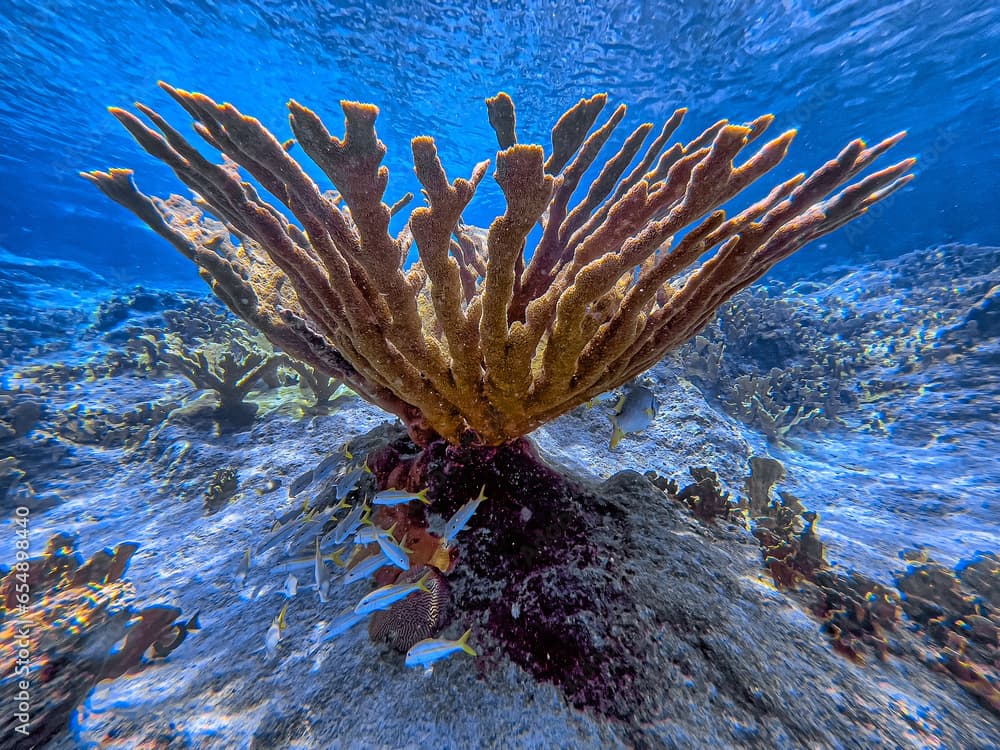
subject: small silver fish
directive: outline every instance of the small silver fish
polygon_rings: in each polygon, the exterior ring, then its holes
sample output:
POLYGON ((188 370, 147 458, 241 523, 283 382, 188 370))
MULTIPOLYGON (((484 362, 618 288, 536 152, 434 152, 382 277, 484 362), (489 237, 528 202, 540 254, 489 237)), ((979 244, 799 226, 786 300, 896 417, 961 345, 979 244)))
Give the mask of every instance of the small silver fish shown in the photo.
MULTIPOLYGON (((301 571, 309 571, 314 565, 315 560, 314 554, 310 554, 285 560, 272 566, 269 571, 270 575, 278 575, 295 573, 301 571)), ((344 567, 344 562, 341 556, 346 548, 342 547, 328 554, 324 554, 324 560, 332 562, 339 567, 344 567)))
POLYGON ((234 575, 234 583, 237 591, 242 590, 245 586, 250 568, 250 550, 248 547, 234 575))
POLYGON ((371 499, 372 505, 393 506, 408 503, 415 500, 428 505, 432 502, 427 498, 427 487, 417 492, 411 492, 403 490, 390 489, 378 493, 371 499))
POLYGON ((361 580, 373 574, 381 568, 391 563, 380 550, 377 554, 371 556, 366 558, 347 571, 343 577, 342 582, 345 585, 361 580))
POLYGON ((318 594, 321 602, 325 603, 328 601, 331 583, 330 575, 322 556, 319 541, 317 538, 315 548, 315 577, 318 594))
POLYGON ((293 598, 297 593, 298 579, 291 573, 289 573, 284 583, 283 594, 288 598, 293 598))
POLYGON ((354 608, 348 608, 341 612, 335 620, 328 626, 319 641, 324 642, 340 635, 367 618, 367 614, 360 614, 354 611, 354 608))
POLYGON ((477 656, 477 652, 468 645, 468 639, 471 633, 470 628, 458 640, 436 639, 426 639, 419 642, 409 649, 406 655, 405 662, 406 666, 428 666, 458 651, 463 651, 472 656, 477 656))
POLYGON ((354 611, 359 614, 366 614, 387 608, 396 602, 407 597, 417 591, 430 592, 425 583, 431 575, 429 571, 418 581, 414 583, 393 584, 382 587, 371 592, 360 600, 356 605, 354 611))
POLYGON ((650 426, 655 418, 659 408, 659 403, 652 391, 644 386, 635 386, 628 389, 618 402, 615 408, 615 412, 611 417, 613 428, 609 449, 614 450, 625 434, 638 432, 650 426))
POLYGON ((286 615, 288 604, 287 601, 266 632, 264 650, 268 656, 273 656, 276 650, 278 644, 286 627, 286 615))
POLYGON ((404 571, 409 570, 409 562, 408 551, 398 544, 390 534, 376 536, 376 541, 385 557, 394 565, 404 571))
POLYGON ((446 524, 443 538, 446 545, 451 543, 455 538, 466 526, 480 505, 487 498, 485 497, 485 484, 477 497, 465 503, 452 517, 446 524))

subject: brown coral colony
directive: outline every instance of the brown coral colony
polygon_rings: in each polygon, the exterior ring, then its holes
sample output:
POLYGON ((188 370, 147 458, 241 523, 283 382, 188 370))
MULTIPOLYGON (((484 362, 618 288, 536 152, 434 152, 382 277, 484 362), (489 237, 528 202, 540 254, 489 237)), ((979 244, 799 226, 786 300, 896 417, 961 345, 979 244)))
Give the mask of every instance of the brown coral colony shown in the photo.
POLYGON ((123 109, 110 110, 148 152, 167 163, 197 197, 148 198, 135 188, 129 169, 85 173, 105 194, 129 208, 191 260, 232 311, 260 330, 274 345, 400 417, 420 445, 435 437, 496 446, 528 433, 540 425, 643 372, 698 331, 725 301, 803 245, 849 221, 912 179, 913 159, 906 159, 840 188, 901 139, 900 133, 869 148, 858 139, 809 176, 797 174, 733 217, 719 208, 783 160, 795 132, 791 130, 764 144, 738 166, 733 162, 772 123, 769 114, 743 126, 720 121, 687 143, 667 146, 687 110, 677 110, 645 149, 654 125, 645 122, 632 132, 589 185, 580 185, 626 113, 622 104, 599 126, 606 94, 580 100, 552 129, 552 151, 517 142, 514 105, 505 93, 486 101, 499 146, 494 177, 506 198, 506 209, 485 232, 463 224, 462 217, 490 163, 481 161, 468 179, 448 180, 431 137, 412 140, 413 163, 428 205, 413 209, 406 228, 393 238, 388 221, 407 202, 384 203, 389 169, 379 165, 387 149, 375 133, 376 106, 344 101, 345 137, 333 138, 315 113, 290 101, 290 126, 298 143, 337 189, 325 193, 260 122, 210 98, 160 84, 194 119, 195 132, 224 154, 221 165, 209 161, 152 109, 136 105, 160 132, 123 109), (289 210, 292 221, 239 175, 241 167, 289 210), (527 248, 528 233, 541 224, 538 246, 527 248), (403 268, 412 242, 420 260, 403 268))

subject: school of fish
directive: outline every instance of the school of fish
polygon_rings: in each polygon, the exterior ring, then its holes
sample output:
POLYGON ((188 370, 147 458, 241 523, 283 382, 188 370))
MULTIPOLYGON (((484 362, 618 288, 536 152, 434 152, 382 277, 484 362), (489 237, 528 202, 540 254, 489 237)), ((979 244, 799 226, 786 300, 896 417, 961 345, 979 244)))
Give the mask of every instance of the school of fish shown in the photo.
MULTIPOLYGON (((308 501, 279 517, 254 550, 246 549, 234 575, 234 588, 242 594, 246 591, 252 568, 252 559, 279 549, 286 556, 268 567, 269 574, 285 576, 283 585, 277 590, 285 600, 265 634, 262 649, 269 659, 279 653, 279 644, 286 629, 289 606, 303 589, 315 589, 320 603, 325 604, 334 598, 332 564, 344 586, 369 578, 382 568, 392 566, 402 571, 410 570, 410 552, 395 536, 395 525, 387 529, 377 526, 371 519, 373 508, 398 506, 412 502, 430 504, 426 488, 417 492, 394 489, 383 490, 368 497, 359 486, 366 475, 371 473, 366 464, 347 465, 337 476, 330 491, 315 494, 318 504, 308 501), (301 586, 299 576, 311 574, 312 583, 301 586), (347 498, 357 490, 357 498, 352 504, 347 498), (347 509, 343 518, 337 515, 347 509), (327 498, 325 508, 321 498, 327 498)), ((317 637, 317 645, 337 637, 365 620, 374 612, 385 609, 419 591, 428 591, 426 573, 420 580, 410 583, 392 584, 375 589, 338 614, 317 637)), ((430 669, 434 663, 458 652, 477 654, 467 643, 470 630, 457 640, 428 639, 414 645, 406 655, 406 665, 430 669)), ((447 548, 467 525, 486 497, 484 486, 477 496, 464 504, 445 524, 441 542, 447 548)), ((288 495, 294 497, 312 485, 330 478, 340 462, 336 454, 292 482, 288 495)), ((345 450, 343 456, 350 461, 351 454, 345 450)))

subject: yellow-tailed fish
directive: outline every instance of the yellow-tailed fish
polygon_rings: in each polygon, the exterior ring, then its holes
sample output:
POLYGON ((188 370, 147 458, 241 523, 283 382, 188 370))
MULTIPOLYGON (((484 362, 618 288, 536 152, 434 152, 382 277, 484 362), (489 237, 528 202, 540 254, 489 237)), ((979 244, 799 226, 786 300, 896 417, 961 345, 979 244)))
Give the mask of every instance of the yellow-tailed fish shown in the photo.
POLYGON ((381 491, 374 496, 371 501, 373 505, 392 506, 408 503, 412 501, 418 501, 428 506, 431 502, 427 497, 427 487, 417 492, 411 492, 404 490, 393 489, 381 491))
POLYGON ((313 472, 313 481, 320 482, 324 480, 340 462, 341 458, 339 454, 330 454, 317 465, 313 472))
POLYGON ((290 497, 294 497, 313 482, 314 474, 314 470, 310 469, 301 475, 297 477, 290 483, 288 492, 290 497))
POLYGON ((650 389, 644 386, 635 386, 628 389, 616 406, 615 412, 611 417, 613 428, 609 449, 613 450, 627 433, 635 433, 647 428, 653 421, 659 409, 659 404, 655 396, 650 389))
POLYGON ((390 534, 376 536, 376 541, 385 557, 395 566, 404 571, 409 570, 409 559, 408 555, 410 551, 397 544, 390 534))
POLYGON ((470 628, 458 640, 436 639, 427 639, 419 642, 409 649, 406 655, 405 662, 406 666, 428 666, 459 651, 463 651, 472 656, 477 656, 477 652, 467 643, 471 632, 470 628))
POLYGON ((355 534, 355 543, 364 545, 376 542, 379 536, 392 536, 395 529, 396 523, 387 530, 372 524, 370 524, 360 529, 355 534))
POLYGON ((617 395, 615 391, 607 391, 593 398, 586 402, 586 407, 589 409, 593 408, 595 405, 611 401, 616 399, 617 395))
MULTIPOLYGON (((309 554, 285 560, 272 566, 269 570, 270 575, 277 575, 293 573, 301 571, 307 571, 314 566, 314 554, 310 552, 309 554)), ((324 554, 324 559, 332 562, 340 567, 343 567, 343 562, 339 555, 346 549, 342 547, 337 550, 328 554, 324 554)))
POLYGON ((360 600, 355 606, 354 611, 359 614, 366 614, 387 608, 398 601, 417 591, 430 591, 426 586, 426 581, 431 574, 428 572, 418 581, 414 583, 394 584, 382 587, 371 592, 360 600))
POLYGON ((326 629, 320 639, 320 642, 327 641, 340 635, 367 618, 368 614, 360 614, 355 612, 353 608, 348 608, 341 612, 326 629))
POLYGON ((340 521, 331 533, 331 538, 334 544, 340 544, 356 531, 363 521, 366 508, 362 502, 354 506, 345 518, 340 521))
POLYGON ((348 570, 343 577, 342 582, 345 585, 364 579, 373 574, 381 568, 391 563, 380 550, 377 554, 371 556, 366 558, 355 565, 348 570))
POLYGON ((463 530, 480 505, 487 498, 485 497, 485 484, 477 497, 465 503, 452 517, 446 524, 443 537, 446 545, 450 543, 454 540, 458 533, 463 530))
POLYGON ((301 530, 301 523, 306 522, 293 519, 271 531, 258 545, 255 551, 259 554, 291 538, 297 531, 301 530))
POLYGON ((336 498, 338 501, 346 497, 357 485, 361 478, 366 472, 367 465, 364 467, 356 468, 350 471, 338 480, 336 487, 336 498))
POLYGON ((265 644, 264 649, 268 656, 273 656, 276 650, 278 644, 286 627, 286 615, 288 603, 286 602, 270 626, 265 637, 265 644))

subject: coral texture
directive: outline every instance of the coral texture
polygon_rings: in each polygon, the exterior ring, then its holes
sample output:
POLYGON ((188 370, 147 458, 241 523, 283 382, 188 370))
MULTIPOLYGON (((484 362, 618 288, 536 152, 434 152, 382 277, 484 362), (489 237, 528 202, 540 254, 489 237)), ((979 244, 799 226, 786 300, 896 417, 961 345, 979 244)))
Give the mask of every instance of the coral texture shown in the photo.
POLYGON ((363 397, 400 416, 419 445, 439 436, 451 442, 505 443, 639 374, 700 330, 723 302, 806 243, 839 227, 909 181, 913 159, 906 159, 841 188, 903 137, 900 133, 869 148, 858 139, 811 175, 797 174, 731 217, 719 208, 783 160, 795 131, 784 132, 737 165, 733 161, 772 124, 768 114, 744 126, 720 121, 687 143, 667 146, 687 111, 678 109, 645 148, 654 125, 642 123, 603 164, 589 186, 584 180, 626 113, 622 104, 600 126, 596 122, 608 99, 603 93, 577 102, 552 128, 552 151, 517 142, 514 104, 503 92, 486 103, 499 146, 494 177, 507 200, 504 212, 485 232, 463 224, 462 216, 490 163, 476 164, 469 179, 448 180, 431 137, 412 140, 414 164, 427 204, 412 210, 405 230, 393 237, 388 222, 411 198, 385 204, 388 169, 380 164, 386 149, 375 133, 376 106, 344 101, 346 135, 333 138, 315 113, 290 101, 290 126, 300 147, 323 171, 337 192, 323 192, 282 144, 255 119, 205 96, 160 84, 194 119, 196 132, 223 155, 222 164, 212 163, 151 108, 136 105, 160 132, 125 110, 110 110, 147 151, 168 164, 197 197, 147 198, 133 184, 130 170, 85 173, 106 195, 128 207, 197 265, 218 296, 281 350, 346 383, 363 397), (290 210, 293 222, 253 186, 258 184, 290 210), (539 240, 529 251, 529 234, 540 223, 539 240), (404 269, 411 244, 420 260, 404 269), (241 167, 256 181, 243 180, 241 167))
POLYGON ((141 609, 134 606, 135 590, 129 582, 121 579, 138 545, 128 542, 97 552, 87 562, 75 549, 74 539, 58 534, 49 540, 43 555, 20 563, 0 577, 0 642, 12 645, 0 655, 0 695, 8 706, 18 706, 15 697, 25 681, 30 684, 31 710, 26 736, 14 731, 19 722, 13 710, 6 712, 0 726, 0 746, 7 748, 38 748, 67 725, 75 709, 98 682, 117 678, 145 667, 147 652, 154 648, 157 656, 167 656, 182 640, 189 623, 177 623, 179 608, 154 604, 141 609), (25 668, 21 666, 24 654, 30 655, 25 668))

